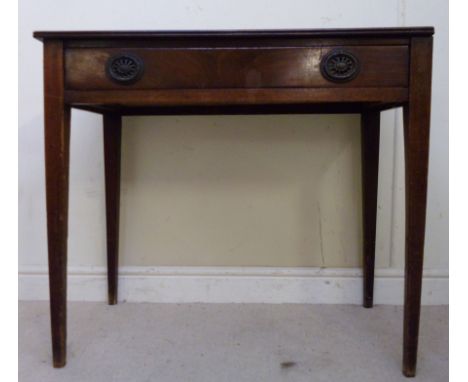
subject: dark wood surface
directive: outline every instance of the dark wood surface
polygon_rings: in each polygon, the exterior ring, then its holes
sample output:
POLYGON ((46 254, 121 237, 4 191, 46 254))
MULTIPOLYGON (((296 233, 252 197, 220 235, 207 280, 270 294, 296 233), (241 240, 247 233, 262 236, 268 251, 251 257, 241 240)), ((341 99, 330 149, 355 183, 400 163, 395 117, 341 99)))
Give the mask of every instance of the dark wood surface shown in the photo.
POLYGON ((35 32, 33 36, 44 41, 44 80, 47 207, 53 360, 54 367, 64 366, 66 361, 66 283, 70 107, 101 113, 104 119, 104 136, 109 304, 117 303, 121 122, 122 115, 253 114, 306 113, 361 113, 363 205, 363 241, 364 307, 371 307, 373 302, 380 124, 380 111, 402 106, 404 110, 406 185, 406 232, 403 373, 407 376, 415 376, 417 355, 425 225, 429 136, 432 47, 433 27, 413 28, 238 31, 97 31, 35 32), (144 68, 131 84, 119 82, 109 70, 111 58, 125 54, 136 55, 139 68, 144 68), (355 61, 333 68, 352 72, 346 82, 338 81, 324 72, 324 62, 331 51, 343 52, 358 60, 358 72, 355 61))
POLYGON ((61 367, 65 365, 66 359, 66 302, 67 268, 68 202, 70 128, 70 106, 64 103, 64 78, 56 73, 63 73, 64 67, 63 42, 59 41, 47 41, 44 46, 44 92, 45 140, 46 191, 49 275, 53 363, 54 367, 61 367))
POLYGON ((124 106, 132 108, 150 106, 208 106, 235 105, 242 106, 271 104, 280 105, 297 104, 358 103, 372 103, 379 102, 383 104, 396 103, 402 104, 408 100, 408 88, 345 88, 341 89, 333 88, 287 88, 285 89, 188 89, 146 90, 126 90, 96 91, 92 90, 86 91, 65 90, 65 96, 66 102, 72 105, 98 105, 118 108, 124 106))
POLYGON ((133 89, 191 89, 264 88, 355 87, 406 87, 408 83, 408 46, 343 46, 342 48, 354 54, 360 61, 361 71, 354 80, 344 83, 336 83, 329 81, 321 75, 319 65, 323 57, 335 48, 331 47, 303 48, 223 48, 211 49, 203 48, 183 49, 133 49, 116 48, 104 49, 69 49, 66 54, 66 88, 72 90, 89 90, 120 89, 124 86, 126 90, 133 89), (141 58, 146 65, 141 79, 134 84, 128 85, 121 85, 110 80, 105 71, 107 59, 124 50, 141 58))
POLYGON ((368 111, 361 114, 361 144, 362 178, 363 208, 363 277, 364 291, 363 306, 369 308, 373 306, 374 274, 375 262, 376 227, 379 159, 380 137, 380 111, 368 111))
POLYGON ((69 39, 106 39, 110 38, 115 39, 142 39, 167 38, 172 40, 177 39, 198 39, 206 37, 213 38, 228 38, 230 39, 238 37, 249 38, 262 38, 266 37, 279 38, 283 37, 298 38, 350 38, 354 37, 365 38, 383 37, 387 38, 425 36, 432 36, 434 33, 434 27, 398 27, 390 28, 357 28, 325 29, 261 30, 223 30, 201 31, 192 30, 166 31, 147 31, 143 30, 125 31, 36 31, 33 35, 34 37, 42 40, 51 38, 64 40, 69 39))
POLYGON ((108 275, 108 301, 111 306, 117 303, 118 271, 119 228, 120 196, 120 179, 121 137, 122 119, 120 115, 112 113, 105 113, 103 117, 104 158, 105 176, 106 208, 107 259, 108 275))
POLYGON ((429 133, 431 101, 432 39, 414 37, 411 42, 410 91, 409 101, 404 107, 405 172, 406 182, 406 231, 405 276, 404 324, 403 369, 404 374, 409 377, 415 376, 416 370, 422 278, 425 230, 428 168, 429 142, 429 133))
POLYGON ((301 103, 279 104, 253 104, 245 105, 241 104, 207 105, 152 106, 140 106, 114 105, 74 104, 74 108, 101 114, 112 113, 116 113, 123 116, 148 115, 226 115, 287 114, 346 114, 361 113, 367 111, 381 111, 403 106, 403 102, 337 102, 335 103, 317 103, 313 104, 301 103))

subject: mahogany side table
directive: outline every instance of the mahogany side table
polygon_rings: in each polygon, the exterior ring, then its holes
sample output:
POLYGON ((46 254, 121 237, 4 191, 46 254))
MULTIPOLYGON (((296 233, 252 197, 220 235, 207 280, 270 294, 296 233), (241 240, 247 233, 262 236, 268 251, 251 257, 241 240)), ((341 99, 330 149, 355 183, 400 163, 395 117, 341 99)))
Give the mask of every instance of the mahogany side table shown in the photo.
POLYGON ((373 305, 373 294, 380 125, 380 111, 403 106, 406 183, 406 239, 403 350, 403 374, 410 377, 415 375, 417 354, 425 226, 429 137, 433 27, 409 28, 237 31, 181 31, 35 32, 34 37, 44 42, 45 161, 46 171, 48 250, 53 359, 54 367, 63 367, 66 362, 66 308, 69 148, 71 107, 103 114, 107 229, 108 290, 109 304, 117 304, 118 237, 119 227, 120 163, 122 116, 131 115, 322 113, 357 113, 361 114, 364 246, 363 250, 364 288, 363 306, 369 308, 373 305))

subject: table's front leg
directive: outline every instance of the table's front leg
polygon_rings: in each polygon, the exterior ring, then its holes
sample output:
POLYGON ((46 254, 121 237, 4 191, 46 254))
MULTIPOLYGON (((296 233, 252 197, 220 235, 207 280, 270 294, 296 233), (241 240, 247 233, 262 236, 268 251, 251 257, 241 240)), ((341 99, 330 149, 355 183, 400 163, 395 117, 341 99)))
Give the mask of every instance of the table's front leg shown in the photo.
POLYGON ((47 41, 44 46, 44 80, 45 146, 46 188, 47 216, 49 277, 53 360, 54 367, 63 367, 66 362, 66 317, 67 249, 68 210, 69 145, 70 137, 70 107, 64 104, 63 61, 63 47, 61 41, 47 41))
POLYGON ((428 163, 430 114, 431 82, 432 38, 413 38, 411 44, 411 56, 409 101, 404 107, 405 166, 406 186, 406 234, 404 332, 403 367, 404 376, 415 377, 417 356, 421 294, 425 229, 428 163))

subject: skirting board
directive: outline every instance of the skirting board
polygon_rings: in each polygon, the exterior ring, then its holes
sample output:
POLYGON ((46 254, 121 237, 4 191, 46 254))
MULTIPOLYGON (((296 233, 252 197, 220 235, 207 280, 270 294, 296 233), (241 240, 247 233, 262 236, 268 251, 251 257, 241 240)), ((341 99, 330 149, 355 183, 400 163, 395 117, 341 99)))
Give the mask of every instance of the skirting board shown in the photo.
MULTIPOLYGON (((362 273, 360 269, 305 268, 272 268, 252 267, 244 268, 222 267, 120 267, 119 272, 119 300, 131 302, 176 303, 278 303, 333 304, 362 304, 362 273)), ((102 268, 69 268, 68 277, 68 301, 106 301, 107 291, 106 269, 102 268)), ((403 304, 404 279, 402 270, 392 269, 376 269, 374 300, 376 304, 399 305, 403 304)), ((48 300, 49 296, 47 270, 43 268, 20 269, 19 278, 19 300, 48 300)), ((448 270, 428 270, 424 272, 422 299, 422 305, 445 305, 449 303, 449 283, 448 270)))

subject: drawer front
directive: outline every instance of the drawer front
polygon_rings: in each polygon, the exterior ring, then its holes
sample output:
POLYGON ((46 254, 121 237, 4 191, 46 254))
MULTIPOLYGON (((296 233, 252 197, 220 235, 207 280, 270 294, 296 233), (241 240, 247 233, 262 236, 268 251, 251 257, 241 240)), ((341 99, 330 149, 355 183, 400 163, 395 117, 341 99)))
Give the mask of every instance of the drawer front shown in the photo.
POLYGON ((79 90, 134 89, 202 89, 237 88, 299 88, 322 87, 406 87, 408 83, 408 46, 335 46, 331 47, 246 48, 185 48, 169 49, 160 48, 142 49, 107 48, 92 49, 84 48, 68 49, 65 54, 65 80, 67 89, 79 90))

